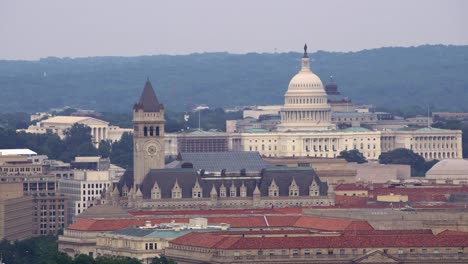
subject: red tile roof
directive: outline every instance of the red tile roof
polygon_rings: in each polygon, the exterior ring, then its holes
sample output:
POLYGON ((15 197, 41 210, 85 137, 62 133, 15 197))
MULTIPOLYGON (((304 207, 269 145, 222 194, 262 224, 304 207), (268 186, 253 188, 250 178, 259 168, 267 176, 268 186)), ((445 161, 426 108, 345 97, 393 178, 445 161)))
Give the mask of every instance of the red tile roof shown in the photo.
POLYGON ((372 226, 365 221, 342 220, 340 219, 325 218, 310 216, 301 216, 298 220, 294 225, 295 227, 299 227, 318 230, 331 231, 341 231, 346 230, 350 228, 356 230, 373 230, 372 226))
POLYGON ((387 195, 391 194, 400 195, 407 195, 410 202, 443 202, 447 201, 445 196, 450 194, 468 192, 468 186, 451 187, 443 186, 438 187, 434 186, 430 186, 426 187, 393 187, 375 188, 369 191, 369 195, 375 199, 379 195, 387 195))
POLYGON ((468 232, 460 231, 450 230, 446 230, 438 234, 436 235, 438 236, 468 236, 468 232))
POLYGON ((335 205, 338 206, 347 206, 351 205, 356 206, 364 206, 366 205, 369 198, 367 197, 351 196, 337 195, 335 197, 335 205))
POLYGON ((464 247, 468 246, 468 234, 464 235, 445 235, 437 236, 424 233, 420 234, 398 234, 399 232, 392 235, 390 231, 386 234, 380 234, 367 235, 359 234, 352 236, 348 235, 336 236, 322 235, 324 236, 304 236, 280 237, 276 236, 256 237, 232 237, 215 233, 191 233, 180 237, 170 242, 170 244, 184 245, 198 247, 236 250, 243 249, 264 249, 303 248, 376 248, 397 247, 401 248, 414 247, 464 247))
MULTIPOLYGON (((219 223, 225 223, 229 224, 234 228, 252 228, 275 227, 285 227, 302 228, 329 231, 341 231, 349 229, 358 230, 369 230, 374 229, 365 221, 342 220, 309 216, 293 216, 284 215, 280 216, 262 216, 228 217, 207 217, 208 223, 212 224, 219 223)), ((167 223, 173 221, 181 223, 185 223, 189 222, 190 217, 184 218, 141 218, 119 219, 80 219, 66 228, 71 230, 92 231, 109 231, 116 230, 132 226, 143 226, 146 220, 150 220, 152 225, 163 223, 167 223)))

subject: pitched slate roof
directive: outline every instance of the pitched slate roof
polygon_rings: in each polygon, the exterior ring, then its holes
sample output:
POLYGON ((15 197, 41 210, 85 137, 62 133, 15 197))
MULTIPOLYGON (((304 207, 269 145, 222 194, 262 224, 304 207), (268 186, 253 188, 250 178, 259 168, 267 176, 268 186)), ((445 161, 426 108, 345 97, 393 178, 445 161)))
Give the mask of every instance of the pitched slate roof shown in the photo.
MULTIPOLYGON (((157 183, 160 189, 162 198, 171 198, 172 194, 172 189, 177 181, 182 190, 182 198, 192 198, 192 189, 198 181, 202 190, 203 197, 207 198, 210 197, 210 192, 213 186, 214 185, 219 195, 219 190, 223 183, 228 194, 230 186, 234 183, 238 192, 240 192, 240 188, 243 184, 246 186, 247 196, 252 196, 254 190, 257 183, 257 179, 228 179, 224 180, 225 177, 220 176, 213 180, 200 176, 195 168, 175 168, 173 169, 152 169, 142 182, 141 190, 145 199, 149 199, 151 196, 151 190, 157 181, 157 183)), ((239 197, 240 193, 237 194, 239 197)))
POLYGON ((314 170, 310 168, 305 168, 299 167, 295 168, 281 167, 273 167, 263 170, 262 175, 262 179, 259 187, 261 192, 261 196, 268 196, 269 192, 269 188, 274 178, 276 183, 279 187, 279 196, 289 196, 289 187, 294 179, 299 188, 299 196, 309 196, 309 188, 313 180, 315 179, 315 181, 320 188, 320 195, 326 195, 328 187, 326 183, 322 182, 316 174, 314 170))
POLYGON ((135 106, 134 109, 138 108, 143 109, 144 112, 158 112, 162 109, 164 108, 162 104, 160 104, 149 79, 145 82, 145 86, 141 95, 139 101, 135 106))
POLYGON ((258 152, 236 151, 230 151, 228 152, 206 152, 196 153, 184 152, 180 153, 182 159, 181 164, 187 162, 192 163, 194 168, 214 172, 214 171, 219 172, 224 169, 228 172, 238 172, 244 168, 247 172, 260 172, 264 168, 273 166, 263 160, 258 152))

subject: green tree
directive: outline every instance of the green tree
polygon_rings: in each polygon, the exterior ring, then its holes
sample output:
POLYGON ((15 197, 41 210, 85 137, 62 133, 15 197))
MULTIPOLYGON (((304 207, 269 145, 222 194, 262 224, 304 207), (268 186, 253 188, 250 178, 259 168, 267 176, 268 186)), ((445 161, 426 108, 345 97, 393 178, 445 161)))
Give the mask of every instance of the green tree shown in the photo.
POLYGON ((157 257, 152 260, 151 264, 176 264, 178 263, 174 261, 174 260, 166 258, 165 256, 159 256, 161 257, 157 257))
POLYGON ((66 162, 70 162, 74 157, 79 156, 93 156, 98 154, 97 150, 92 143, 91 128, 82 124, 75 124, 65 132, 65 140, 64 138, 65 149, 60 158, 62 160, 66 162))
POLYGON ((382 153, 379 157, 379 163, 384 164, 405 164, 411 166, 411 172, 412 176, 424 176, 426 171, 426 167, 425 162, 426 163, 423 157, 415 153, 411 150, 402 148, 400 148, 387 152, 382 153))
POLYGON ((367 161, 363 154, 356 149, 351 149, 353 150, 345 150, 340 152, 339 156, 336 157, 338 158, 342 158, 349 162, 356 162, 359 164, 366 163, 367 161))
POLYGON ((112 148, 112 145, 110 141, 108 140, 102 140, 99 144, 98 151, 99 155, 103 157, 104 158, 108 158, 110 156, 112 148))
POLYGON ((140 263, 142 262, 135 258, 121 257, 104 257, 100 256, 95 259, 95 263, 98 264, 142 264, 140 263))
POLYGON ((110 155, 110 159, 112 163, 127 169, 133 167, 133 138, 132 134, 128 133, 124 133, 119 141, 113 143, 112 145, 112 149, 110 155))
POLYGON ((73 260, 72 264, 96 264, 96 262, 93 258, 89 256, 84 254, 79 254, 81 255, 76 256, 73 260))

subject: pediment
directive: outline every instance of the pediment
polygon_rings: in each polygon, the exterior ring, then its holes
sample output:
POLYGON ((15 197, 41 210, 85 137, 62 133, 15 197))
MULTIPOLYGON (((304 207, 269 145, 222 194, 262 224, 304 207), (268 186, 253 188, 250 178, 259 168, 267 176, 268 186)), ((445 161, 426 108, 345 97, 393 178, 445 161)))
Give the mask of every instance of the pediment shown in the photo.
POLYGON ((376 263, 374 264, 381 263, 401 263, 401 260, 397 258, 382 252, 383 251, 377 250, 376 251, 372 251, 367 253, 366 255, 357 258, 352 262, 357 264, 364 263, 376 263))
POLYGON ((108 122, 98 119, 90 117, 91 118, 88 118, 77 123, 79 123, 84 124, 89 126, 93 125, 98 126, 105 126, 109 124, 108 122))

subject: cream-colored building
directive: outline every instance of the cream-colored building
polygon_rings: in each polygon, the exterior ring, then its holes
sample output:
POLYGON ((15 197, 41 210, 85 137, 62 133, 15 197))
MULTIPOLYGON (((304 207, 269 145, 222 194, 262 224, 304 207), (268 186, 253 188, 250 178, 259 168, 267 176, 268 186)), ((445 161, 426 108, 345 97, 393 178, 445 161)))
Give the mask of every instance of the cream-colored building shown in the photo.
POLYGON ((21 132, 43 134, 49 132, 57 134, 60 138, 64 138, 67 130, 71 128, 75 124, 82 124, 91 128, 91 134, 93 142, 98 147, 99 142, 108 140, 113 142, 118 140, 122 137, 123 133, 133 133, 133 129, 129 129, 112 126, 108 122, 91 117, 69 116, 55 116, 42 121, 30 126, 26 129, 20 129, 16 131, 21 132))
POLYGON ((259 119, 261 115, 277 115, 280 113, 281 109, 284 106, 280 105, 268 105, 266 106, 258 106, 254 107, 256 108, 243 110, 243 119, 251 117, 249 118, 259 119))
POLYGON ((69 223, 73 223, 75 216, 76 216, 86 211, 90 207, 96 205, 96 200, 101 197, 102 192, 108 189, 110 189, 114 180, 111 177, 109 170, 97 171, 99 170, 73 170, 73 178, 59 180, 59 184, 60 192, 68 196, 68 219, 69 223))
MULTIPOLYGON (((422 156, 427 160, 448 158, 453 159, 462 157, 461 130, 448 130, 429 127, 416 129, 409 128, 379 131, 355 126, 344 129, 337 129, 332 122, 331 108, 327 101, 327 94, 319 77, 312 72, 309 65, 310 61, 305 47, 304 55, 301 62, 301 69, 291 80, 285 95, 285 102, 280 111, 281 122, 278 126, 276 131, 255 128, 239 133, 229 133, 229 149, 239 151, 257 151, 267 157, 294 157, 301 156, 334 158, 343 150, 357 149, 369 160, 377 160, 380 154, 397 148, 404 148, 411 149, 422 156)), ((229 131, 234 131, 232 126, 229 131)))
POLYGON ((462 158, 462 130, 450 130, 428 127, 424 128, 414 129, 405 129, 381 131, 382 152, 386 152, 398 148, 404 148, 412 150, 427 160, 439 159, 437 160, 446 159, 458 159, 462 158))
POLYGON ((208 218, 191 218, 188 223, 162 223, 158 225, 152 225, 150 220, 146 220, 144 226, 130 227, 109 232, 103 232, 97 235, 96 240, 96 252, 97 256, 117 256, 135 258, 146 264, 152 263, 153 259, 163 254, 165 248, 169 246, 169 241, 192 232, 226 230, 230 227, 226 224, 217 225, 211 224, 208 226, 208 218))

